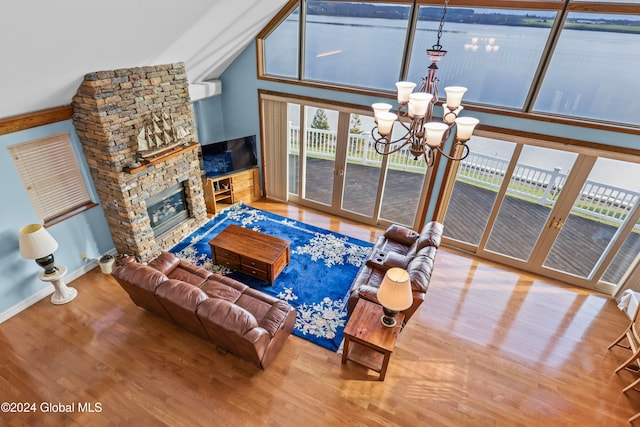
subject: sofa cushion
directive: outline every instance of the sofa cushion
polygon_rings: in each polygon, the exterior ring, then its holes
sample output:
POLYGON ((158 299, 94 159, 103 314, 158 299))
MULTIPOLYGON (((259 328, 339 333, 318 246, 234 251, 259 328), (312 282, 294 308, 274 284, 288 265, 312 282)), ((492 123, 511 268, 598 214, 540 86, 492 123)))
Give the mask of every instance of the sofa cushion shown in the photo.
POLYGON ((385 237, 390 240, 398 242, 406 246, 409 246, 415 242, 418 237, 418 233, 406 227, 396 224, 392 224, 385 232, 385 237))
POLYGON ((409 264, 407 270, 409 272, 412 289, 415 291, 426 292, 429 284, 434 264, 434 259, 438 248, 432 246, 428 246, 419 251, 414 258, 409 264))
POLYGON ((131 299, 136 305, 160 316, 168 320, 172 320, 163 305, 159 301, 155 295, 156 288, 163 282, 169 280, 167 276, 161 272, 149 266, 132 262, 127 262, 114 268, 111 274, 128 294, 131 299))
POLYGON ((443 224, 433 221, 426 224, 423 228, 418 239, 417 244, 416 250, 419 251, 423 248, 427 246, 432 246, 438 248, 441 242, 441 238, 443 233, 443 224))
POLYGON ((259 325, 267 331, 272 338, 275 337, 276 333, 282 328, 285 321, 291 310, 291 307, 283 301, 276 301, 262 319, 259 320, 259 325))
POLYGON ((194 265, 180 258, 174 254, 166 252, 162 252, 158 257, 151 261, 148 265, 166 274, 170 279, 174 279, 186 282, 199 287, 207 278, 214 274, 205 269, 194 265))
POLYGON ((213 274, 209 279, 204 282, 200 288, 210 297, 223 299, 233 303, 237 301, 248 286, 229 278, 217 274, 213 274))
POLYGON ((196 314, 196 310, 199 304, 208 299, 208 296, 199 288, 188 283, 173 279, 169 280, 158 285, 156 292, 156 296, 164 307, 175 324, 205 339, 209 338, 207 333, 200 322, 196 314))
POLYGON ((168 252, 162 252, 160 255, 148 263, 147 265, 167 275, 177 267, 180 263, 180 258, 173 254, 168 252))
POLYGON ((228 331, 230 331, 242 336, 252 329, 258 326, 255 316, 251 313, 243 308, 226 300, 218 298, 210 298, 199 306, 197 312, 198 316, 202 319, 208 330, 213 325, 218 326, 228 331))

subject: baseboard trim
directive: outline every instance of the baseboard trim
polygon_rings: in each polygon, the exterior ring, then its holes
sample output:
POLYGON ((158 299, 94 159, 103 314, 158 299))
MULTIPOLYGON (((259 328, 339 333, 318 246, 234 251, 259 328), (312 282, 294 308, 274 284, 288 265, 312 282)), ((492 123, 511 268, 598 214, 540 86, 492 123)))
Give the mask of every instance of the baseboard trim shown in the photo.
MULTIPOLYGON (((50 284, 49 285, 11 307, 0 314, 0 323, 2 323, 15 315, 28 308, 32 305, 49 296, 55 291, 54 285, 50 284)), ((65 277, 65 283, 67 284, 87 273, 89 271, 98 266, 98 260, 91 260, 85 264, 80 268, 69 273, 65 277)))

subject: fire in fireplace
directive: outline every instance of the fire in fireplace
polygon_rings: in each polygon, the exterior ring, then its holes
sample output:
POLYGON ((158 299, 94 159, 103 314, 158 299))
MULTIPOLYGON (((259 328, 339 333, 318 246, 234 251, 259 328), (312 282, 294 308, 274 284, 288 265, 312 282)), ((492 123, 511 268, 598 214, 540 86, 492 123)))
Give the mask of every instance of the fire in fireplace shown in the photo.
POLYGON ((189 218, 189 211, 186 199, 184 184, 180 183, 146 199, 147 211, 150 220, 150 224, 155 236, 159 236, 189 218))

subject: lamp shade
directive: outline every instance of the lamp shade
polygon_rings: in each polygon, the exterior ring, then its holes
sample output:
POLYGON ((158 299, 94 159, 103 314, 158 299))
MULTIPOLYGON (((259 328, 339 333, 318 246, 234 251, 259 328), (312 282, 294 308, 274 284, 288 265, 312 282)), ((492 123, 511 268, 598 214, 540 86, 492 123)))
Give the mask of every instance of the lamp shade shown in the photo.
POLYGON ((19 247, 21 257, 27 259, 38 259, 49 256, 58 248, 58 244, 55 240, 43 226, 39 224, 30 224, 23 227, 19 230, 19 247))
POLYGON ((380 304, 387 309, 395 311, 401 311, 410 307, 413 302, 412 290, 409 277, 409 273, 404 269, 395 267, 388 269, 378 290, 377 297, 380 304))
POLYGON ((480 122, 478 119, 470 117, 459 117, 454 120, 457 126, 457 138, 463 141, 469 140, 471 137, 476 125, 480 122))

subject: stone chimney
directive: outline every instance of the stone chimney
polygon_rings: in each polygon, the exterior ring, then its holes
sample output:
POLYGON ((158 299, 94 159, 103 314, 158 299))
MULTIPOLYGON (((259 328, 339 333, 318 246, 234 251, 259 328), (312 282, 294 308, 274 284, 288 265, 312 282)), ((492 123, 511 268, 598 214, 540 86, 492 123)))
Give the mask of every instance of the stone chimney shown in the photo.
POLYGON ((177 243, 194 231, 207 220, 198 150, 193 111, 189 98, 188 83, 184 63, 95 72, 87 74, 73 99, 73 121, 84 151, 117 251, 121 254, 137 255, 144 260, 148 260, 177 243), (137 159, 137 136, 147 123, 151 114, 164 114, 170 115, 174 127, 180 127, 188 133, 177 147, 167 155, 143 163, 142 167, 130 167, 137 159), (188 218, 159 236, 154 236, 146 206, 147 199, 179 184, 183 186, 189 213, 188 218))

